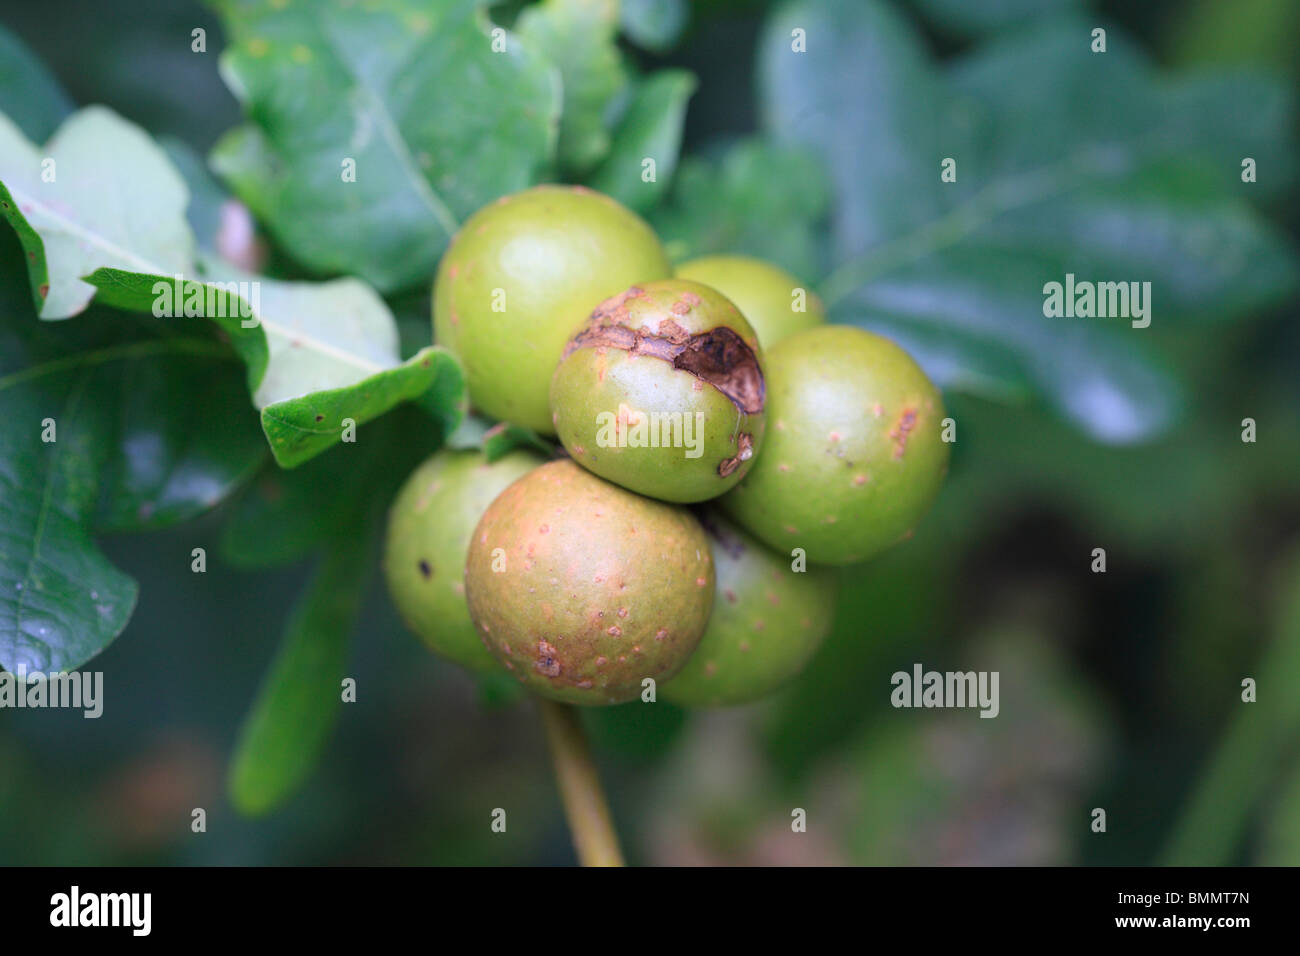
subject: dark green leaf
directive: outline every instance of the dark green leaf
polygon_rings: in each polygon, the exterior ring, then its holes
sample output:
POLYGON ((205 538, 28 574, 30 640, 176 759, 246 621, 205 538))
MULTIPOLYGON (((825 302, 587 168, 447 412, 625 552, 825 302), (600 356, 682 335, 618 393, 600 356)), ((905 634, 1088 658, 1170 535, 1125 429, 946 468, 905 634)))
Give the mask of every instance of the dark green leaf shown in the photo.
POLYGON ((559 68, 563 86, 563 108, 559 127, 558 158, 562 168, 576 174, 584 173, 606 156, 610 147, 609 125, 615 101, 628 85, 628 73, 616 42, 619 10, 618 0, 544 0, 539 4, 525 8, 514 25, 519 37, 532 49, 542 54, 559 68))
POLYGON ((555 448, 533 431, 522 426, 503 422, 494 426, 483 435, 482 449, 488 462, 495 462, 515 449, 524 448, 538 452, 549 457, 554 454, 555 448))
MULTIPOLYGON (((439 380, 445 378, 454 383, 460 383, 459 365, 449 353, 439 347, 430 347, 396 368, 385 371, 343 388, 315 391, 303 397, 284 400, 264 406, 261 413, 263 429, 279 464, 287 469, 299 465, 342 439, 348 440, 349 430, 382 414, 401 402, 424 398, 439 380)), ((442 391, 438 397, 444 404, 442 421, 453 418, 460 388, 442 391)))
POLYGON ((811 279, 824 271, 820 234, 829 203, 829 188, 822 167, 808 152, 792 147, 779 147, 757 140, 748 140, 733 145, 715 159, 687 158, 678 174, 670 204, 655 211, 653 221, 675 262, 708 254, 747 254, 775 262, 795 275, 811 279))
POLYGON ((850 316, 851 322, 891 339, 904 348, 940 387, 1009 403, 1027 401, 1037 394, 1015 342, 1008 343, 974 329, 962 328, 943 320, 927 321, 924 317, 910 316, 905 318, 865 310, 850 316))
MULTIPOLYGON (((428 347, 399 365, 396 328, 385 305, 368 287, 351 279, 318 284, 281 282, 254 277, 229 279, 214 276, 212 283, 240 282, 240 294, 215 295, 215 319, 248 362, 250 385, 264 363, 265 369, 254 392, 266 438, 278 463, 287 469, 299 465, 347 436, 349 429, 381 415, 400 403, 417 399, 444 422, 454 421, 462 400, 463 379, 457 361, 441 347, 428 347), (429 397, 425 396, 442 379, 440 387, 429 397)), ((217 286, 185 281, 179 293, 166 290, 173 283, 164 277, 102 269, 87 277, 107 301, 122 308, 152 309, 162 288, 174 301, 217 286)))
MULTIPOLYGON (((1163 853, 1162 864, 1177 866, 1219 866, 1229 864, 1261 797, 1287 755, 1294 752, 1294 743, 1300 730, 1300 697, 1293 690, 1300 677, 1300 552, 1292 552, 1278 569, 1278 602, 1275 633, 1269 647, 1248 676, 1256 680, 1258 700, 1238 703, 1236 712, 1177 821, 1163 853)), ((1229 692, 1242 693, 1235 680, 1229 683, 1229 692)))
POLYGON ((354 496, 362 491, 357 485, 359 445, 340 444, 297 469, 285 471, 274 465, 264 469, 233 502, 231 513, 222 530, 221 555, 224 560, 242 569, 257 569, 289 565, 306 558, 320 547, 355 510, 354 496))
POLYGON ((687 104, 697 85, 694 75, 684 70, 663 70, 649 76, 639 84, 615 134, 609 155, 588 181, 588 185, 613 197, 633 209, 644 212, 652 208, 671 182, 677 165, 687 104), (654 178, 649 182, 643 178, 648 169, 645 160, 654 160, 654 178))
POLYGON ((1200 191, 1249 199, 1273 196, 1293 182, 1297 170, 1291 121, 1295 108, 1295 93, 1268 76, 1239 69, 1163 75, 1117 27, 1108 30, 1106 54, 1092 54, 1087 37, 1094 23, 1073 17, 1036 26, 990 43, 952 64, 948 71, 954 95, 971 111, 971 123, 981 126, 980 149, 973 151, 980 180, 1055 166, 1085 156, 1082 165, 1060 167, 1049 198, 1096 179, 1123 180, 1157 164, 1167 170, 1178 163, 1208 171, 1200 191), (1241 183, 1241 160, 1248 155, 1257 161, 1260 171, 1258 183, 1241 183), (1037 78, 1033 84, 1022 82, 1025 75, 1037 78))
POLYGON ((338 540, 326 553, 314 577, 294 609, 281 646, 241 730, 231 762, 229 790, 232 803, 244 814, 255 815, 270 811, 290 795, 315 767, 337 719, 347 659, 348 645, 367 575, 368 549, 359 541, 338 540))
POLYGON ((938 27, 944 31, 969 35, 987 34, 1006 30, 1026 21, 1052 15, 1084 5, 1084 0, 981 0, 974 2, 967 0, 912 0, 913 4, 938 27))
POLYGON ((894 7, 873 0, 844 4, 828 0, 802 0, 779 7, 766 25, 759 52, 759 77, 765 126, 780 142, 812 149, 825 164, 835 188, 837 215, 833 224, 836 253, 845 257, 935 217, 943 206, 938 180, 940 157, 953 154, 952 128, 944 125, 940 115, 946 104, 941 86, 917 36, 894 7), (795 52, 797 30, 805 31, 806 52, 795 52))
POLYGON ((339 443, 300 467, 287 471, 270 464, 233 501, 221 538, 221 556, 235 566, 251 569, 282 566, 304 559, 363 518, 365 512, 385 508, 412 468, 444 444, 441 430, 413 407, 404 407, 358 430, 356 442, 339 443))
POLYGON ((1155 329, 1188 317, 1228 319, 1283 300, 1297 289, 1297 258, 1292 243, 1245 204, 1290 180, 1296 166, 1288 126, 1292 99, 1274 82, 1242 74, 1165 79, 1117 29, 1108 28, 1106 53, 1091 52, 1091 20, 1067 16, 1013 32, 956 62, 945 74, 927 58, 905 21, 879 0, 863 1, 848 18, 830 0, 797 0, 782 7, 768 25, 761 60, 766 122, 777 137, 808 141, 829 166, 844 204, 835 206, 835 250, 843 260, 819 288, 833 315, 906 337, 933 374, 953 388, 1020 397, 1026 384, 1053 409, 1100 441, 1143 441, 1172 423, 1180 403, 1179 389, 1135 332, 1120 334, 1124 319, 1053 320, 1044 315, 1044 283, 1067 280, 1151 283, 1146 305, 1155 329), (1241 182, 1241 156, 1257 157, 1273 186, 1241 182), (790 30, 805 28, 809 53, 792 53, 790 30), (956 182, 942 182, 940 163, 955 160, 956 182))
POLYGON ((9 116, 30 139, 42 141, 49 137, 73 107, 72 102, 53 76, 13 33, 0 24, 0 112, 9 116))
POLYGON ((194 265, 192 236, 184 217, 188 190, 164 153, 136 128, 108 110, 84 110, 68 121, 46 150, 59 156, 58 194, 45 194, 37 150, 0 117, 0 139, 16 149, 0 159, 0 176, 19 187, 12 197, 0 185, 0 208, 22 241, 43 314, 56 319, 81 311, 97 291, 101 301, 120 308, 188 318, 210 316, 247 364, 247 381, 275 456, 285 468, 299 464, 345 435, 349 419, 358 424, 382 414, 399 402, 419 398, 446 422, 458 415, 459 372, 450 356, 437 349, 426 350, 401 363, 396 325, 386 305, 370 287, 352 278, 317 284, 276 281, 246 273, 211 259, 194 265), (123 169, 100 170, 103 153, 124 156, 123 169), (423 397, 436 380, 440 389, 432 400, 423 397))
POLYGON ((47 671, 75 669, 94 657, 123 629, 135 603, 136 583, 109 564, 93 543, 94 532, 156 528, 182 521, 213 507, 246 479, 266 456, 253 416, 227 410, 243 406, 241 379, 229 350, 206 338, 150 335, 121 318, 93 312, 77 323, 41 324, 7 300, 0 316, 0 415, 7 424, 0 432, 0 667, 47 671))
POLYGON ((463 219, 493 199, 535 183, 552 162, 561 93, 554 68, 517 38, 503 34, 505 52, 494 52, 485 15, 469 0, 432 4, 395 0, 379 4, 329 2, 281 4, 224 0, 218 4, 231 42, 222 59, 224 77, 245 107, 250 123, 227 134, 213 151, 212 164, 298 261, 318 271, 358 275, 385 292, 429 279, 438 258, 463 219), (343 181, 346 162, 355 162, 355 181, 343 181))
POLYGON ((650 51, 664 53, 675 45, 690 20, 690 11, 687 0, 621 0, 621 19, 623 32, 635 44, 650 51))
MULTIPOLYGON (((926 367, 942 385, 966 385, 960 366, 967 365, 984 375, 1008 374, 998 384, 1015 396, 1027 380, 1058 414, 1098 440, 1121 444, 1139 441, 1168 427, 1181 411, 1183 401, 1179 384, 1163 371, 1141 337, 1151 331, 1131 328, 1130 319, 1048 318, 1043 315, 1043 284, 1063 276, 1064 264, 1050 257, 980 247, 967 243, 941 255, 899 268, 867 284, 840 313, 870 328, 877 319, 906 328, 913 327, 966 358, 949 363, 958 377, 948 377, 943 366, 926 367), (967 343, 982 343, 995 353, 973 353, 967 343), (1003 358, 990 365, 988 354, 1003 358)), ((997 390, 981 389, 981 393, 995 397, 997 390)))
POLYGON ((1280 302, 1296 289, 1295 255, 1283 233, 1237 198, 1215 198, 1213 191, 1198 188, 1202 178, 1186 169, 1153 168, 1122 182, 1088 183, 1054 201, 1050 218, 1034 207, 1011 210, 979 233, 992 243, 1015 249, 1032 249, 1058 257, 1065 269, 1088 281, 1139 280, 1151 282, 1151 298, 1161 317, 1222 320, 1280 302), (1060 229, 1060 222, 1070 222, 1069 230, 1060 229))

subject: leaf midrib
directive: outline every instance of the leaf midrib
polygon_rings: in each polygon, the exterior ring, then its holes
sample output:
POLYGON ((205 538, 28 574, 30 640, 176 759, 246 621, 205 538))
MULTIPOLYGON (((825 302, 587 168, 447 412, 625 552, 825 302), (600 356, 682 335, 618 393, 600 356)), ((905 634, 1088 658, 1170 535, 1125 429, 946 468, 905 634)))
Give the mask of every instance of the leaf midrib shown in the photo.
MULTIPOLYGON (((20 190, 11 188, 11 195, 34 208, 62 229, 111 255, 127 261, 135 267, 136 274, 160 277, 166 276, 167 270, 159 265, 148 261, 68 219, 45 203, 20 190)), ((315 352, 372 375, 393 367, 366 360, 355 354, 333 345, 301 330, 282 325, 259 314, 255 318, 264 331, 269 331, 287 340, 310 347, 315 352)), ((182 280, 196 282, 206 286, 210 284, 206 279, 188 278, 182 275, 182 280)), ((129 271, 105 262, 96 267, 129 271)), ((45 242, 38 229, 33 229, 44 247, 45 242)), ((19 203, 19 214, 25 216, 19 203)))
MULTIPOLYGON (((859 288, 895 269, 955 245, 1008 212, 1050 199, 1085 185, 1087 174, 1104 171, 1106 147, 1092 144, 1081 153, 1022 173, 1003 175, 943 214, 906 232, 871 246, 834 268, 819 284, 819 294, 828 309, 840 304, 859 288)), ((1161 143, 1166 130, 1162 127, 1131 143, 1135 164, 1140 163, 1148 152, 1161 143)))
POLYGON ((361 94, 371 109, 383 139, 406 172, 416 194, 438 222, 449 238, 459 230, 459 223, 444 200, 420 171, 395 119, 377 90, 355 69, 345 54, 342 45, 328 24, 321 34, 335 61, 361 94))

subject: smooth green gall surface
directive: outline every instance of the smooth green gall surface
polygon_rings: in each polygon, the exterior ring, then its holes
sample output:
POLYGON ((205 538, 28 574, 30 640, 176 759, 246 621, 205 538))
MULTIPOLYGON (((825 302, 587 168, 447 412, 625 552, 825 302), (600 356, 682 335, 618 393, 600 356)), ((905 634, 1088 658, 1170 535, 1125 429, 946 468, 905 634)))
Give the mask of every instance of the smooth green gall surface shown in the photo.
POLYGON ((736 305, 756 332, 761 345, 766 349, 789 335, 825 323, 826 317, 823 303, 808 286, 786 271, 766 261, 744 256, 710 256, 689 261, 676 266, 675 275, 709 285, 720 291, 736 305))
POLYGON ((855 328, 827 324, 784 339, 766 353, 769 429, 764 451, 744 481, 721 501, 722 508, 752 533, 782 553, 803 547, 810 562, 850 564, 873 556, 909 534, 933 502, 946 473, 949 449, 940 432, 944 412, 940 393, 906 352, 889 340, 855 328))
POLYGON ((611 198, 580 187, 540 186, 503 198, 475 213, 461 228, 440 263, 434 289, 434 338, 458 356, 465 368, 472 405, 488 415, 552 435, 547 387, 568 338, 596 304, 634 283, 665 277, 672 271, 658 238, 643 220, 611 198))
POLYGON ((742 479, 758 454, 764 435, 765 388, 757 337, 747 321, 725 296, 708 286, 681 278, 637 284, 600 304, 569 342, 552 380, 550 398, 556 433, 573 459, 595 473, 639 493, 671 502, 697 502, 721 495, 742 479))
POLYGON ((503 491, 487 510, 474 533, 465 574, 470 613, 487 648, 530 690, 554 700, 587 705, 607 705, 633 700, 643 693, 643 680, 665 681, 684 665, 703 634, 714 599, 714 568, 707 537, 696 519, 684 509, 633 494, 594 475, 570 461, 556 461, 536 469, 503 491))
POLYGON ((465 595, 463 577, 471 537, 479 519, 498 494, 517 479, 541 465, 544 458, 525 451, 513 451, 490 465, 481 452, 442 450, 429 458, 409 476, 390 508, 383 566, 390 593, 404 622, 432 651, 477 671, 498 671, 501 667, 483 645, 470 617, 465 595))
POLYGON ((687 707, 732 706, 759 700, 795 677, 823 641, 832 623, 836 585, 836 575, 828 569, 809 566, 803 571, 793 571, 794 560, 778 554, 713 512, 700 519, 712 543, 717 583, 714 607, 705 634, 685 667, 659 693, 664 700, 687 707))

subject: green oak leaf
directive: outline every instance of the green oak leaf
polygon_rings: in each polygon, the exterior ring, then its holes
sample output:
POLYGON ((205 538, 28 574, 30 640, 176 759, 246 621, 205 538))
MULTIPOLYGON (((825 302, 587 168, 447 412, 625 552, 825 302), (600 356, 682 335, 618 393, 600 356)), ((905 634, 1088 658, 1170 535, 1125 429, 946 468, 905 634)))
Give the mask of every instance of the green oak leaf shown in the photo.
POLYGON ((616 101, 628 85, 628 71, 616 42, 619 12, 619 0, 544 0, 539 4, 524 8, 515 24, 515 30, 523 41, 545 56, 559 68, 563 87, 563 106, 559 126, 558 157, 561 168, 572 173, 580 174, 590 169, 609 152, 611 140, 609 125, 616 101))
POLYGON ((335 540, 326 552, 309 585, 295 605, 281 645, 264 679, 250 713, 245 717, 231 760, 227 787, 233 804, 245 815, 259 815, 268 812, 291 795, 317 765, 338 716, 350 638, 365 585, 369 551, 360 540, 335 540))
POLYGON ((259 408, 264 432, 278 463, 285 468, 297 466, 348 435, 349 429, 381 415, 400 403, 420 399, 441 379, 451 382, 450 390, 440 390, 439 401, 451 416, 460 404, 461 375, 457 361, 443 347, 425 347, 405 362, 400 361, 397 329, 384 303, 368 286, 350 278, 321 283, 292 283, 260 278, 244 279, 231 267, 217 267, 211 282, 173 281, 161 276, 98 270, 87 278, 102 291, 106 301, 121 308, 150 309, 161 289, 181 287, 171 299, 189 301, 191 296, 223 284, 250 284, 244 295, 228 290, 224 299, 216 295, 218 324, 229 334, 232 344, 248 361, 250 388, 257 370, 263 369, 254 389, 254 403, 259 408))
POLYGON ((296 469, 286 471, 271 464, 245 486, 232 503, 222 530, 220 545, 222 557, 237 568, 254 569, 287 566, 321 550, 344 529, 357 524, 359 511, 385 508, 410 471, 444 444, 441 430, 414 406, 407 406, 359 430, 356 443, 340 443, 296 469))
POLYGON ((687 0, 621 0, 621 19, 622 29, 627 38, 638 46, 656 53, 666 52, 676 44, 690 20, 690 10, 687 0))
POLYGON ((967 0, 910 0, 940 30, 965 35, 982 35, 1014 28, 1028 21, 1057 14, 1084 5, 1084 0, 982 0, 978 3, 972 3, 967 0))
POLYGON ((227 348, 209 338, 179 334, 95 309, 77 323, 38 323, 27 318, 25 296, 0 292, 0 416, 6 424, 0 431, 0 668, 66 672, 87 663, 122 631, 136 602, 136 583, 110 563, 93 543, 96 533, 159 528, 187 520, 213 507, 249 478, 266 456, 253 416, 245 413, 238 364, 227 348))
POLYGON ((1131 444, 1167 428, 1182 413, 1185 391, 1135 329, 1124 320, 1122 328, 1099 320, 1044 318, 1041 287, 1066 268, 1061 260, 1043 252, 1009 252, 965 244, 938 256, 900 267, 868 284, 837 312, 839 318, 897 338, 943 388, 961 388, 992 398, 1024 398, 1029 389, 1053 411, 1097 440, 1117 444, 1131 444), (950 351, 947 363, 936 361, 935 348, 950 351), (971 380, 972 371, 986 381, 971 380))
POLYGON ((37 308, 42 318, 65 318, 84 310, 96 292, 82 277, 102 266, 167 274, 186 271, 193 252, 193 239, 184 216, 189 195, 184 182, 146 133, 102 107, 88 107, 72 115, 42 150, 31 144, 9 117, 0 116, 0 212, 17 231, 29 261, 29 273, 37 308))
POLYGON ((286 471, 271 463, 235 497, 221 533, 220 552, 224 561, 242 569, 253 570, 291 565, 315 553, 353 517, 358 499, 365 494, 361 484, 370 473, 368 452, 364 462, 358 461, 357 450, 363 446, 339 444, 296 469, 286 471))
POLYGON ((553 163, 561 93, 558 71, 516 36, 494 31, 476 2, 460 0, 431 4, 407 0, 270 4, 247 0, 220 0, 217 5, 231 44, 221 55, 222 76, 245 108, 249 122, 224 136, 211 155, 212 165, 296 260, 319 272, 356 274, 385 293, 426 280, 461 221, 489 201, 537 182, 553 163))
POLYGON ((1228 320, 1287 300, 1300 282, 1295 245, 1248 203, 1272 196, 1295 176, 1292 97, 1276 81, 1238 71, 1167 77, 1117 28, 1109 27, 1105 55, 1090 50, 1092 21, 1077 14, 1048 18, 1006 33, 941 67, 930 58, 912 26, 890 4, 866 0, 847 9, 829 0, 792 0, 776 9, 765 29, 759 55, 764 125, 772 139, 811 148, 828 169, 839 201, 832 211, 832 253, 840 263, 819 285, 833 320, 861 323, 907 342, 930 373, 948 386, 994 397, 1034 397, 1098 441, 1123 444, 1146 440, 1177 422, 1184 389, 1157 359, 1165 332, 1190 319, 1228 320), (1065 281, 1068 274, 1089 282, 1149 282, 1150 330, 1130 330, 1127 318, 1060 319, 1044 314, 1045 283, 1065 281), (1257 159, 1259 183, 1242 182, 1242 156, 1257 159), (939 175, 951 160, 955 182, 939 175))
POLYGON ((56 79, 13 33, 0 24, 0 113, 8 115, 29 138, 42 141, 48 138, 65 116, 72 112, 73 104, 56 79))
POLYGON ((669 201, 650 217, 675 262, 710 254, 745 254, 769 260, 810 281, 825 272, 821 234, 830 199, 830 186, 821 164, 808 151, 753 138, 733 143, 707 157, 692 156, 684 160, 676 178, 669 201))
POLYGON ((357 442, 340 444, 297 470, 266 469, 233 503, 221 537, 221 556, 239 567, 252 569, 281 566, 319 552, 322 558, 313 579, 298 601, 280 649, 263 682, 232 757, 229 784, 232 800, 243 813, 265 813, 286 800, 317 764, 337 714, 346 650, 369 569, 375 566, 375 544, 383 530, 382 516, 398 489, 417 464, 442 445, 442 434, 419 409, 407 405, 362 430, 357 442))
POLYGON ((501 422, 486 431, 483 438, 482 449, 488 462, 495 462, 517 448, 523 448, 550 457, 555 454, 555 447, 533 431, 525 427, 509 423, 501 422))
POLYGON ((654 207, 671 182, 678 163, 687 103, 697 87, 696 77, 686 70, 660 70, 639 82, 615 134, 609 154, 588 179, 588 185, 643 213, 654 207), (646 159, 654 160, 654 177, 647 181, 646 159))
POLYGON ((193 257, 193 237, 184 215, 189 191, 163 152, 135 127, 105 109, 89 109, 74 115, 56 136, 56 180, 65 191, 51 197, 35 191, 41 154, 0 116, 0 140, 7 136, 18 149, 0 161, 0 208, 23 243, 32 282, 40 282, 45 316, 62 317, 81 311, 96 293, 100 302, 124 309, 188 319, 208 316, 222 331, 247 366, 247 384, 277 462, 291 468, 348 435, 349 429, 388 411, 399 402, 418 400, 446 422, 454 421, 461 403, 461 373, 454 360, 441 349, 427 348, 402 362, 394 316, 373 289, 355 278, 318 283, 280 281, 245 273, 214 259, 193 257), (83 157, 112 154, 119 149, 133 160, 124 172, 101 178, 95 190, 68 182, 93 182, 94 167, 83 157), (160 204, 148 200, 156 177, 167 200, 160 204), (154 210, 147 222, 128 209, 154 210), (12 183, 26 184, 26 191, 9 192, 12 183), (154 234, 168 240, 160 248, 154 234))

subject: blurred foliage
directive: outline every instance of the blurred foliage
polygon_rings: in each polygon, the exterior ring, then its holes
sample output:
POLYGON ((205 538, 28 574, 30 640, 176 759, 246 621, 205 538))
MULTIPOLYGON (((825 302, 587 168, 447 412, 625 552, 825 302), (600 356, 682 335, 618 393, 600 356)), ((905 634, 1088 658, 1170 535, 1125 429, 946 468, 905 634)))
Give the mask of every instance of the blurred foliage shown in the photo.
MULTIPOLYGON (((584 713, 634 863, 1149 863, 1181 853, 1221 862, 1297 862, 1300 764, 1294 717, 1295 594, 1294 550, 1300 537, 1300 315, 1297 310, 1294 3, 953 0, 425 3, 400 0, 303 16, 294 4, 140 2, 130 19, 90 0, 65 0, 57 33, 45 28, 51 5, 6 7, 0 35, 0 108, 31 143, 46 143, 77 106, 100 102, 158 138, 142 154, 179 174, 191 199, 180 231, 213 269, 229 254, 231 216, 256 214, 243 246, 262 250, 265 275, 290 283, 342 274, 368 281, 394 363, 430 347, 428 275, 456 222, 482 202, 538 179, 584 181, 634 204, 661 232, 674 258, 738 251, 774 260, 823 292, 834 316, 897 336, 943 384, 958 433, 948 487, 914 539, 863 567, 844 569, 835 629, 802 677, 766 703, 722 713, 635 704, 584 713), (919 662, 939 671, 987 667, 1002 673, 1001 715, 891 709, 889 675, 919 662), (1140 331, 1117 319, 1045 319, 1040 289, 1065 275, 1152 281, 1154 322, 1140 331), (510 30, 507 58, 481 55, 487 16, 510 30), (341 141, 367 172, 340 190, 341 141), (1258 678, 1260 703, 1240 703, 1241 677, 1258 678), (1106 55, 1088 49, 1095 25, 1107 28, 1106 55), (1245 155, 1258 160, 1259 182, 1240 182, 1245 155), (957 182, 940 181, 940 160, 958 158, 957 182), (1096 806, 1108 810, 1108 833, 1088 829, 1096 806), (792 809, 807 811, 808 833, 791 833, 792 809), (1089 572, 1097 547, 1107 550, 1106 574, 1089 572), (806 30, 807 54, 792 52, 793 29, 806 30), (190 50, 195 27, 207 30, 207 51, 190 50), (1243 418, 1257 422, 1258 441, 1242 442, 1243 418)), ((476 681, 430 656, 403 629, 379 586, 373 542, 389 497, 412 467, 444 441, 501 450, 537 437, 469 416, 454 374, 290 471, 270 461, 247 396, 264 353, 217 323, 169 324, 130 310, 130 276, 102 275, 97 303, 64 324, 38 321, 23 247, 9 229, 0 239, 0 400, 11 423, 86 390, 70 427, 88 451, 75 474, 17 429, 0 434, 0 509, 31 517, 9 492, 43 469, 78 552, 136 609, 119 640, 102 633, 93 666, 105 672, 106 713, 0 711, 0 863, 561 863, 572 859, 535 712, 510 682, 476 681), (357 679, 357 703, 337 704, 339 673, 357 679), (208 809, 208 840, 188 829, 197 806, 208 809), (488 830, 496 807, 510 815, 507 835, 488 830), (86 354, 122 358, 112 368, 85 366, 86 354), (207 573, 190 572, 193 548, 208 553, 207 573)))

